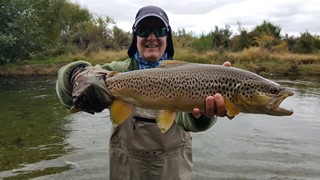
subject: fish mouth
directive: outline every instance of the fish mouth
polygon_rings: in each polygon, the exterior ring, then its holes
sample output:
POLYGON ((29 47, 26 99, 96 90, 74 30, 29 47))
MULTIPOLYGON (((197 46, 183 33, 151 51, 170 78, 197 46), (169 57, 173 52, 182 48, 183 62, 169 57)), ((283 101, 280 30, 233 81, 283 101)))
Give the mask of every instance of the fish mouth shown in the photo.
POLYGON ((282 107, 280 107, 280 105, 287 97, 295 95, 294 94, 294 93, 288 90, 284 90, 274 97, 267 107, 267 109, 265 109, 267 113, 272 115, 279 116, 289 116, 293 114, 293 110, 291 109, 286 109, 282 107))

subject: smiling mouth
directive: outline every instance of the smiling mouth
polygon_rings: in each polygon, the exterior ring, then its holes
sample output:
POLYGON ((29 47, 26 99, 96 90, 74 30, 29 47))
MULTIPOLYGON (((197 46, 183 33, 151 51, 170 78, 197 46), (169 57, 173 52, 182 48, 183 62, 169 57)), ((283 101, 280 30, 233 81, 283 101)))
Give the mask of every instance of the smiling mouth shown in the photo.
POLYGON ((159 46, 155 45, 147 45, 144 47, 149 48, 157 48, 159 46))

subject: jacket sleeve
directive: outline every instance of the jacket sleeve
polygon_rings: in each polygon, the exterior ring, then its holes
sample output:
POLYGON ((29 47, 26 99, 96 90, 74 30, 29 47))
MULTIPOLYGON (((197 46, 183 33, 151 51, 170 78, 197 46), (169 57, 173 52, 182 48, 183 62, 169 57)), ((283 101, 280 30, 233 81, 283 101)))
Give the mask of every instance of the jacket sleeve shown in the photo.
POLYGON ((215 116, 211 118, 209 118, 203 115, 198 119, 197 119, 190 113, 183 112, 179 112, 177 115, 176 121, 185 131, 198 132, 204 131, 208 129, 216 123, 217 119, 217 117, 215 116))
POLYGON ((129 59, 122 61, 112 61, 111 63, 107 63, 101 66, 101 68, 111 71, 124 72, 128 71, 128 67, 130 63, 130 57, 129 59))
POLYGON ((68 108, 71 108, 73 104, 72 97, 72 87, 71 87, 69 82, 70 76, 74 68, 81 66, 91 66, 91 64, 85 61, 77 61, 72 63, 71 63, 64 66, 59 69, 58 74, 58 78, 56 84, 56 92, 59 99, 62 104, 68 108))
MULTIPOLYGON (((58 97, 62 104, 68 108, 71 108, 73 104, 72 97, 72 88, 69 83, 70 76, 72 72, 76 67, 83 66, 90 66, 92 65, 88 62, 84 61, 78 61, 71 63, 64 66, 59 69, 58 74, 58 78, 56 84, 56 90, 58 97)), ((107 63, 101 66, 99 65, 94 66, 96 67, 100 67, 107 70, 112 70, 120 72, 122 72, 126 71, 130 62, 130 59, 128 59, 124 61, 114 61, 110 63, 107 63)))

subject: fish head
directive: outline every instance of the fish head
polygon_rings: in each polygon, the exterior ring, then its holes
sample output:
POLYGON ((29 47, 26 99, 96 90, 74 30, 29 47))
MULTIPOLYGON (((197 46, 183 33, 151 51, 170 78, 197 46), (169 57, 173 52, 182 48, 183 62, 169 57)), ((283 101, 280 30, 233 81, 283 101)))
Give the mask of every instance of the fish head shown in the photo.
POLYGON ((262 114, 266 114, 276 116, 288 116, 293 114, 293 110, 289 110, 281 107, 280 106, 284 99, 295 94, 287 88, 282 87, 278 84, 266 79, 261 81, 259 80, 247 80, 239 85, 237 90, 237 94, 238 104, 240 104, 241 110, 242 112, 251 113, 262 114))

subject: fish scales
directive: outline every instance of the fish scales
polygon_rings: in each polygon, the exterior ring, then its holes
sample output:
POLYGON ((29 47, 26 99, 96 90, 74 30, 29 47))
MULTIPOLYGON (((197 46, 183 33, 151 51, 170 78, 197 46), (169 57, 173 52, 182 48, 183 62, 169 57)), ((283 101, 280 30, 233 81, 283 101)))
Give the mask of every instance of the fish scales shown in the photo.
POLYGON ((199 107, 202 111, 204 108, 204 101, 207 96, 219 93, 231 101, 234 101, 234 97, 237 90, 237 86, 242 82, 249 79, 257 82, 272 83, 264 78, 253 73, 235 68, 216 65, 195 64, 191 63, 167 68, 159 68, 121 73, 107 79, 106 83, 108 89, 114 97, 139 107, 154 109, 163 109, 164 103, 170 109, 177 109, 181 111, 186 111, 190 112, 194 107, 199 107))
MULTIPOLYGON (((216 93, 220 93, 224 99, 226 107, 226 115, 230 120, 241 112, 246 113, 264 114, 276 116, 289 116, 293 114, 293 110, 285 109, 279 106, 282 101, 293 94, 289 89, 282 87, 278 84, 254 73, 248 71, 235 68, 216 65, 189 63, 178 61, 165 61, 160 64, 161 68, 157 68, 119 73, 111 71, 108 74, 105 82, 108 90, 114 98, 113 103, 109 106, 110 114, 110 118, 114 126, 119 126, 135 112, 135 106, 141 108, 159 110, 155 118, 160 131, 164 133, 171 127, 176 118, 176 112, 190 112, 197 107, 203 112, 205 108, 205 101, 207 97, 216 93)), ((69 110, 73 113, 81 110, 74 106, 69 110)))

